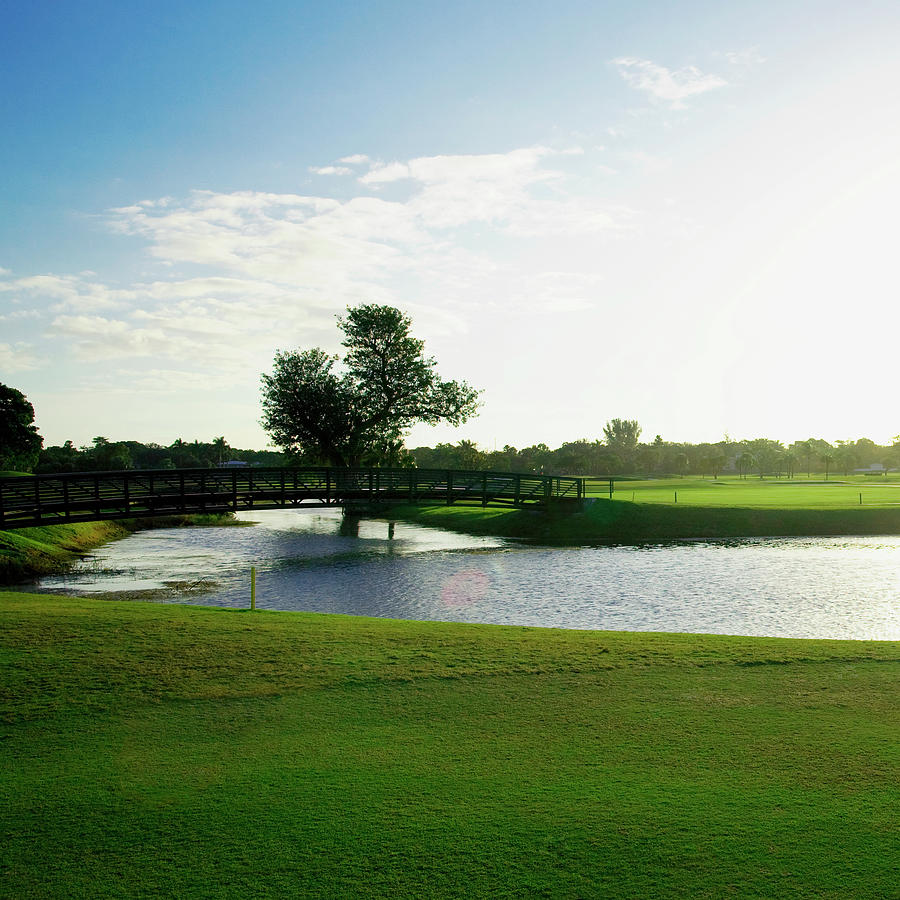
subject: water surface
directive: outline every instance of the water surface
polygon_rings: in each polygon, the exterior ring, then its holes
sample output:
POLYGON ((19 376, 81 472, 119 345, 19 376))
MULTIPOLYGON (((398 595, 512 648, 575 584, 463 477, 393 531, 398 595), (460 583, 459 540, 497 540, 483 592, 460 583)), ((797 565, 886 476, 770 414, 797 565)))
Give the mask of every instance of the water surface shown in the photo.
POLYGON ((753 539, 727 542, 700 541, 640 547, 547 548, 523 545, 495 538, 470 536, 398 522, 390 535, 387 521, 361 520, 357 533, 347 533, 339 510, 280 510, 239 514, 240 518, 260 523, 252 527, 175 528, 140 532, 101 548, 68 576, 42 579, 40 589, 81 593, 162 589, 177 584, 163 599, 236 607, 249 606, 249 566, 257 566, 257 607, 406 618, 593 629, 714 633, 819 638, 900 639, 900 536, 753 539))

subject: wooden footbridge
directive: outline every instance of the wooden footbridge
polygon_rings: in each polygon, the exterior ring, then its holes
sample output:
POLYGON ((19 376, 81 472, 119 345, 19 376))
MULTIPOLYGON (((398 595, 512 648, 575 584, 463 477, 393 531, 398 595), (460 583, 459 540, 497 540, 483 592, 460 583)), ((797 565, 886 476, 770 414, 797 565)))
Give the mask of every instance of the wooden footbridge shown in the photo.
POLYGON ((585 480, 577 477, 457 470, 367 468, 363 469, 320 468, 251 468, 227 469, 143 470, 27 476, 0 478, 0 530, 72 522, 278 508, 297 508, 409 503, 548 508, 579 503, 585 498, 585 480))

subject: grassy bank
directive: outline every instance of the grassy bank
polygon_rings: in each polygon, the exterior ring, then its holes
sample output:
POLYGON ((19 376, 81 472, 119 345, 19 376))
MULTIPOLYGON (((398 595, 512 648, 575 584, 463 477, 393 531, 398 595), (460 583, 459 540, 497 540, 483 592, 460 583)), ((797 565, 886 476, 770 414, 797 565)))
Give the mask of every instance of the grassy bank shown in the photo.
POLYGON ((20 583, 44 575, 64 572, 90 550, 107 542, 146 528, 175 527, 186 525, 218 525, 232 523, 232 517, 228 514, 207 516, 171 516, 152 519, 138 519, 51 525, 0 532, 0 584, 20 583))
POLYGON ((711 506, 682 502, 679 494, 679 503, 632 502, 627 500, 592 499, 582 511, 547 513, 529 509, 516 510, 453 506, 399 506, 378 512, 380 516, 470 533, 519 538, 551 544, 636 543, 698 538, 734 538, 760 536, 850 535, 900 534, 900 506, 857 505, 836 507, 770 506, 711 506))
POLYGON ((122 603, 0 593, 3 722, 2 893, 11 897, 115 896, 518 897, 887 897, 896 891, 895 828, 900 644, 563 631, 122 603))

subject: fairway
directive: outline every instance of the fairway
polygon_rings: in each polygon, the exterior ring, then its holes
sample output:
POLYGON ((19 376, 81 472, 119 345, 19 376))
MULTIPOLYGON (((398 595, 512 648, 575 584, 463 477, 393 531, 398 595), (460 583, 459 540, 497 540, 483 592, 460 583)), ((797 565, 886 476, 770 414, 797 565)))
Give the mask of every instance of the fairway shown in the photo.
MULTIPOLYGON (((827 481, 820 475, 812 478, 774 479, 723 477, 718 479, 676 478, 615 482, 613 496, 615 500, 660 504, 680 504, 704 507, 735 507, 785 509, 847 508, 861 505, 871 507, 900 507, 900 480, 895 476, 876 478, 862 476, 834 477, 827 481)), ((609 498, 608 481, 589 479, 587 487, 588 496, 609 498)))
POLYGON ((1 593, 3 688, 3 895, 11 897, 115 896, 516 897, 887 897, 895 893, 900 644, 563 631, 121 603, 1 593))

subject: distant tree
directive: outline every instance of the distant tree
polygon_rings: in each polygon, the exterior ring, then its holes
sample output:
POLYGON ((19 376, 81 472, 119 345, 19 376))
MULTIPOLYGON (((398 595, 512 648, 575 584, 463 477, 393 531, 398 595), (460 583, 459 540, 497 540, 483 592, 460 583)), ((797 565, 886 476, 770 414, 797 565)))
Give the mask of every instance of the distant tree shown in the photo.
POLYGON ((596 470, 596 474, 600 476, 607 476, 611 475, 624 474, 626 467, 624 462, 620 456, 614 451, 605 446, 598 454, 596 470))
POLYGON ((865 438, 860 438, 855 443, 855 447, 857 458, 857 465, 862 466, 868 466, 874 462, 880 462, 881 450, 871 439, 865 438))
POLYGON ((761 480, 765 474, 775 473, 784 450, 783 445, 779 442, 764 438, 759 438, 749 442, 747 447, 754 459, 761 480))
POLYGON ((540 443, 520 450, 518 455, 517 466, 521 466, 521 471, 542 472, 549 465, 551 458, 551 451, 548 445, 544 443, 540 443))
POLYGON ((791 450, 787 450, 782 457, 782 461, 784 465, 786 474, 789 479, 793 479, 797 460, 797 454, 791 450))
POLYGON ((830 449, 825 450, 820 453, 820 458, 825 466, 825 480, 828 480, 830 468, 835 460, 835 454, 834 450, 829 448, 830 449))
POLYGON ((212 445, 215 452, 217 465, 221 465, 225 460, 231 448, 230 447, 224 436, 222 436, 213 438, 212 445))
POLYGON ((900 436, 895 436, 892 440, 892 445, 890 449, 886 448, 882 458, 882 462, 886 470, 893 468, 900 467, 900 436))
POLYGON ((752 469, 756 464, 756 460, 752 452, 745 450, 738 456, 737 461, 740 477, 746 479, 746 473, 752 469))
POLYGON ((851 441, 838 441, 834 454, 835 458, 835 462, 841 469, 845 476, 849 475, 851 470, 857 466, 859 458, 855 442, 851 441))
POLYGON ((680 477, 684 477, 688 469, 690 460, 688 454, 683 450, 679 450, 674 455, 673 460, 675 471, 680 477))
POLYGON ((86 448, 86 453, 90 460, 90 468, 96 471, 114 471, 132 468, 133 462, 129 447, 123 442, 110 442, 105 436, 98 436, 93 439, 91 448, 86 448))
POLYGON ((63 445, 47 447, 42 450, 38 462, 34 468, 34 472, 39 474, 71 472, 78 471, 80 467, 80 451, 76 448, 71 440, 67 440, 63 445))
POLYGON ((335 367, 342 360, 319 349, 276 353, 272 374, 262 374, 263 425, 276 445, 289 452, 312 451, 334 466, 358 465, 374 455, 377 448, 401 440, 405 431, 417 422, 435 424, 445 421, 458 426, 476 413, 479 392, 464 382, 442 381, 435 370, 436 362, 424 355, 424 343, 410 335, 411 320, 399 310, 389 306, 363 305, 348 309, 346 317, 337 320, 344 337, 343 373, 335 367))
POLYGON ((812 459, 815 453, 813 442, 810 438, 804 441, 798 442, 791 446, 806 459, 807 477, 811 478, 811 465, 812 459))
POLYGON ((633 467, 639 440, 642 429, 637 420, 625 420, 616 418, 608 421, 603 428, 605 442, 610 451, 619 456, 627 468, 633 467))
POLYGON ((639 447, 635 457, 635 461, 638 469, 646 475, 652 474, 656 469, 660 461, 661 454, 654 444, 644 444, 639 447))
POLYGON ((708 470, 715 480, 720 472, 727 462, 727 458, 724 452, 720 450, 710 452, 705 456, 706 465, 708 470))
POLYGON ((514 446, 510 445, 504 445, 503 449, 493 451, 488 455, 487 464, 487 468, 498 471, 503 471, 508 472, 515 471, 518 452, 514 446))

